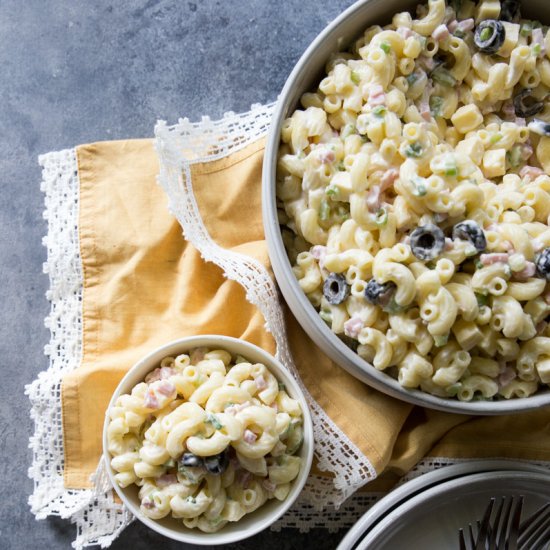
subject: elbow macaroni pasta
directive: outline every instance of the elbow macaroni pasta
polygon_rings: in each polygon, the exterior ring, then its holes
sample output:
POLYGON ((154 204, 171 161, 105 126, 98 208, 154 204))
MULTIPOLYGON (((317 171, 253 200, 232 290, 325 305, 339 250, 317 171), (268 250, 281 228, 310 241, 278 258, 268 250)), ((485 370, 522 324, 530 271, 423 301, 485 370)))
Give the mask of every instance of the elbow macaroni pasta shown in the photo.
POLYGON ((107 429, 108 447, 117 484, 124 488, 134 483, 140 487, 141 512, 154 520, 170 515, 180 519, 186 527, 213 532, 253 511, 270 499, 284 500, 289 493, 292 482, 300 472, 302 461, 296 454, 301 446, 303 435, 301 405, 289 396, 284 387, 263 364, 251 364, 241 357, 234 358, 225 350, 196 348, 189 353, 167 358, 127 395, 121 395, 109 412, 110 421, 107 429))
POLYGON ((550 253, 550 106, 550 31, 538 22, 520 19, 498 22, 505 32, 494 54, 479 47, 475 26, 500 16, 502 0, 470 1, 456 13, 457 2, 430 0, 417 10, 417 18, 408 13, 395 14, 390 25, 369 27, 348 53, 333 57, 317 90, 302 97, 302 106, 283 123, 277 178, 277 195, 287 250, 299 285, 332 331, 354 345, 361 357, 405 386, 464 401, 528 396, 550 382, 550 350, 546 349, 547 320, 550 312, 550 273, 540 273, 537 261, 542 250, 550 253), (412 233, 427 226, 437 226, 445 239, 435 257, 420 257, 412 233), (465 221, 479 228, 486 244, 477 246, 472 238, 454 234, 454 227, 465 221), (522 113, 524 94, 539 104, 536 124, 531 124, 533 113, 522 113), (383 299, 368 293, 386 291, 383 299))

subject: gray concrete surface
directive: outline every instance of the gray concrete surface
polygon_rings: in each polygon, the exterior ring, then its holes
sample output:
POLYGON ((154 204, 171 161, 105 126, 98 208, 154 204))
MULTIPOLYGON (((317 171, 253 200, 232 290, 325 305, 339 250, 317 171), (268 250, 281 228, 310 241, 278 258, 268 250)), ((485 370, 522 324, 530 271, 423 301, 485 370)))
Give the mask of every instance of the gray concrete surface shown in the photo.
MULTIPOLYGON (((0 351, 2 375, 0 407, 0 484, 3 496, 0 508, 0 549, 20 550, 69 548, 76 532, 70 522, 56 518, 36 522, 26 503, 33 485, 26 475, 31 458, 27 440, 33 429, 28 413, 29 405, 23 387, 48 365, 42 350, 49 336, 42 323, 50 308, 44 296, 48 281, 41 268, 46 256, 40 240, 46 231, 37 155, 91 141, 151 136, 156 119, 174 122, 183 115, 195 120, 205 113, 217 118, 226 110, 246 111, 251 103, 274 101, 295 61, 319 31, 344 8, 351 4, 352 0, 206 0, 202 1, 154 0, 112 1, 102 0, 0 0, 0 176, 1 194, 0 225, 0 351)), ((267 532, 230 548, 249 549, 335 548, 343 533, 332 535, 319 529, 306 535, 289 530, 279 534, 267 532)), ((127 530, 111 548, 118 550, 131 547, 137 550, 159 545, 167 549, 184 548, 137 525, 127 530)))

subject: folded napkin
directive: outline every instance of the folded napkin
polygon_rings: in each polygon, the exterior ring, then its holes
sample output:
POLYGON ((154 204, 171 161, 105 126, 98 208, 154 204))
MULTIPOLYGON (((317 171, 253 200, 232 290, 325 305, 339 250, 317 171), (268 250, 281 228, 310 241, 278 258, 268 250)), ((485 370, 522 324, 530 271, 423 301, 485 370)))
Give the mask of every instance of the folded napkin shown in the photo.
MULTIPOLYGON (((49 224, 48 245, 52 311, 47 321, 52 331, 50 369, 28 388, 37 432, 30 442, 35 454, 31 473, 36 489, 30 500, 33 511, 40 516, 55 513, 78 516, 80 547, 91 541, 111 540, 129 519, 114 500, 101 500, 105 478, 91 480, 101 456, 101 436, 105 410, 117 383, 134 362, 157 346, 179 337, 211 333, 241 337, 277 355, 300 379, 308 395, 315 426, 317 462, 304 493, 307 512, 294 511, 287 525, 296 525, 296 515, 326 525, 329 514, 321 510, 326 506, 337 507, 361 486, 376 492, 388 489, 414 467, 417 471, 464 459, 505 457, 550 463, 550 409, 499 417, 467 417, 414 407, 387 396, 359 382, 321 353, 285 307, 280 305, 270 271, 261 218, 261 172, 266 129, 272 108, 259 106, 244 115, 230 115, 217 123, 206 119, 196 125, 183 120, 176 126, 157 125, 156 151, 152 139, 96 143, 42 158, 49 224), (62 435, 62 442, 51 448, 52 433, 62 435), (312 513, 310 503, 322 511, 312 513), (155 182, 160 170, 160 186, 155 182)), ((349 523, 350 516, 330 517, 334 527, 349 523)), ((363 510, 358 508, 351 518, 357 518, 363 510)))

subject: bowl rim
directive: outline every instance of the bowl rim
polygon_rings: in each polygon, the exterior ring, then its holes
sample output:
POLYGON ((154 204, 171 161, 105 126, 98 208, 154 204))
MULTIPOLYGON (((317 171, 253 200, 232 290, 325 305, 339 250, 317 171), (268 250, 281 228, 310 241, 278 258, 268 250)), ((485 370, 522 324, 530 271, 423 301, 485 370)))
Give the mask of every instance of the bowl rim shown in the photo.
POLYGON ((339 39, 342 35, 338 34, 340 27, 359 14, 369 5, 382 3, 387 0, 359 0, 345 10, 323 29, 309 45, 296 64, 288 77, 275 105, 267 138, 262 170, 262 216, 268 251, 275 277, 285 300, 300 325, 319 348, 338 365, 364 383, 390 396, 409 403, 447 412, 475 415, 499 415, 523 412, 550 405, 550 389, 539 389, 537 393, 528 397, 494 401, 476 401, 464 402, 456 399, 439 397, 417 389, 404 388, 397 380, 377 369, 358 355, 341 341, 322 320, 299 286, 292 272, 283 242, 278 221, 275 190, 276 169, 281 127, 289 109, 291 96, 295 93, 296 84, 300 77, 309 70, 310 59, 324 42, 339 39))
POLYGON ((276 358, 260 347, 245 340, 223 335, 207 334, 180 338, 170 341, 156 348, 133 364, 121 380, 114 391, 105 413, 102 435, 102 456, 107 474, 112 486, 124 504, 137 519, 158 533, 176 541, 207 546, 220 545, 238 542, 257 534, 271 525, 286 513, 301 493, 310 473, 314 451, 314 436, 312 418, 306 398, 297 380, 287 368, 276 358), (207 347, 227 350, 233 355, 238 354, 248 358, 246 353, 253 354, 255 362, 261 362, 290 390, 289 395, 294 399, 298 400, 302 408, 304 453, 301 457, 303 461, 298 476, 293 482, 288 496, 282 501, 271 500, 273 511, 264 517, 260 517, 263 505, 252 513, 260 516, 243 531, 230 533, 224 532, 224 528, 214 533, 206 533, 197 529, 191 530, 182 525, 182 532, 162 525, 155 520, 142 514, 137 506, 125 495, 125 490, 116 483, 110 463, 112 457, 108 450, 107 437, 107 430, 110 420, 108 413, 120 395, 128 392, 137 383, 135 379, 139 371, 139 377, 142 381, 146 374, 156 368, 161 358, 178 351, 182 353, 194 347, 207 347))

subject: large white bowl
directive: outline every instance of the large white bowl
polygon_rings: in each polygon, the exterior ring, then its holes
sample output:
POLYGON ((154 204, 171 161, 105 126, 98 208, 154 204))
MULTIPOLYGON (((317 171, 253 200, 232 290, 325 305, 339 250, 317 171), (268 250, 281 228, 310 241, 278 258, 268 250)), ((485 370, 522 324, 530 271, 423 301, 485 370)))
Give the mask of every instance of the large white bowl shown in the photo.
MULTIPOLYGON (((550 405, 550 390, 545 390, 527 398, 496 401, 461 402, 455 399, 437 397, 422 391, 403 388, 394 378, 374 368, 343 343, 322 320, 300 287, 293 273, 282 239, 277 215, 275 183, 277 159, 282 123, 299 105, 299 99, 303 93, 315 89, 325 73, 325 65, 331 54, 344 49, 370 25, 390 23, 393 15, 398 12, 412 9, 421 1, 417 0, 360 0, 346 10, 321 32, 304 53, 290 75, 281 93, 274 113, 264 156, 262 189, 263 205, 263 220, 269 254, 275 276, 284 297, 296 319, 312 339, 325 354, 355 377, 375 388, 396 398, 418 405, 449 412, 469 414, 497 415, 524 411, 550 405)), ((522 4, 522 15, 550 23, 546 0, 524 0, 522 4)))
POLYGON ((312 422, 307 403, 294 377, 272 356, 260 348, 248 342, 231 337, 216 335, 206 335, 179 339, 158 348, 135 364, 124 377, 113 394, 108 410, 113 406, 121 394, 130 393, 133 387, 144 379, 147 374, 156 368, 164 357, 176 355, 197 347, 203 347, 226 350, 234 355, 241 355, 250 361, 264 364, 275 377, 286 386, 288 394, 300 403, 303 414, 303 425, 304 439, 298 455, 302 460, 301 468, 286 499, 282 502, 275 499, 269 500, 253 513, 245 515, 240 521, 226 524, 218 533, 204 533, 197 529, 188 529, 179 521, 170 517, 154 520, 141 514, 137 486, 133 484, 126 488, 119 487, 114 479, 115 473, 110 466, 111 456, 107 449, 107 428, 110 420, 106 413, 103 434, 103 451, 107 472, 114 488, 125 505, 140 521, 155 531, 169 538, 182 542, 208 546, 233 543, 254 535, 271 525, 286 512, 299 495, 307 479, 312 464, 314 443, 312 422))

